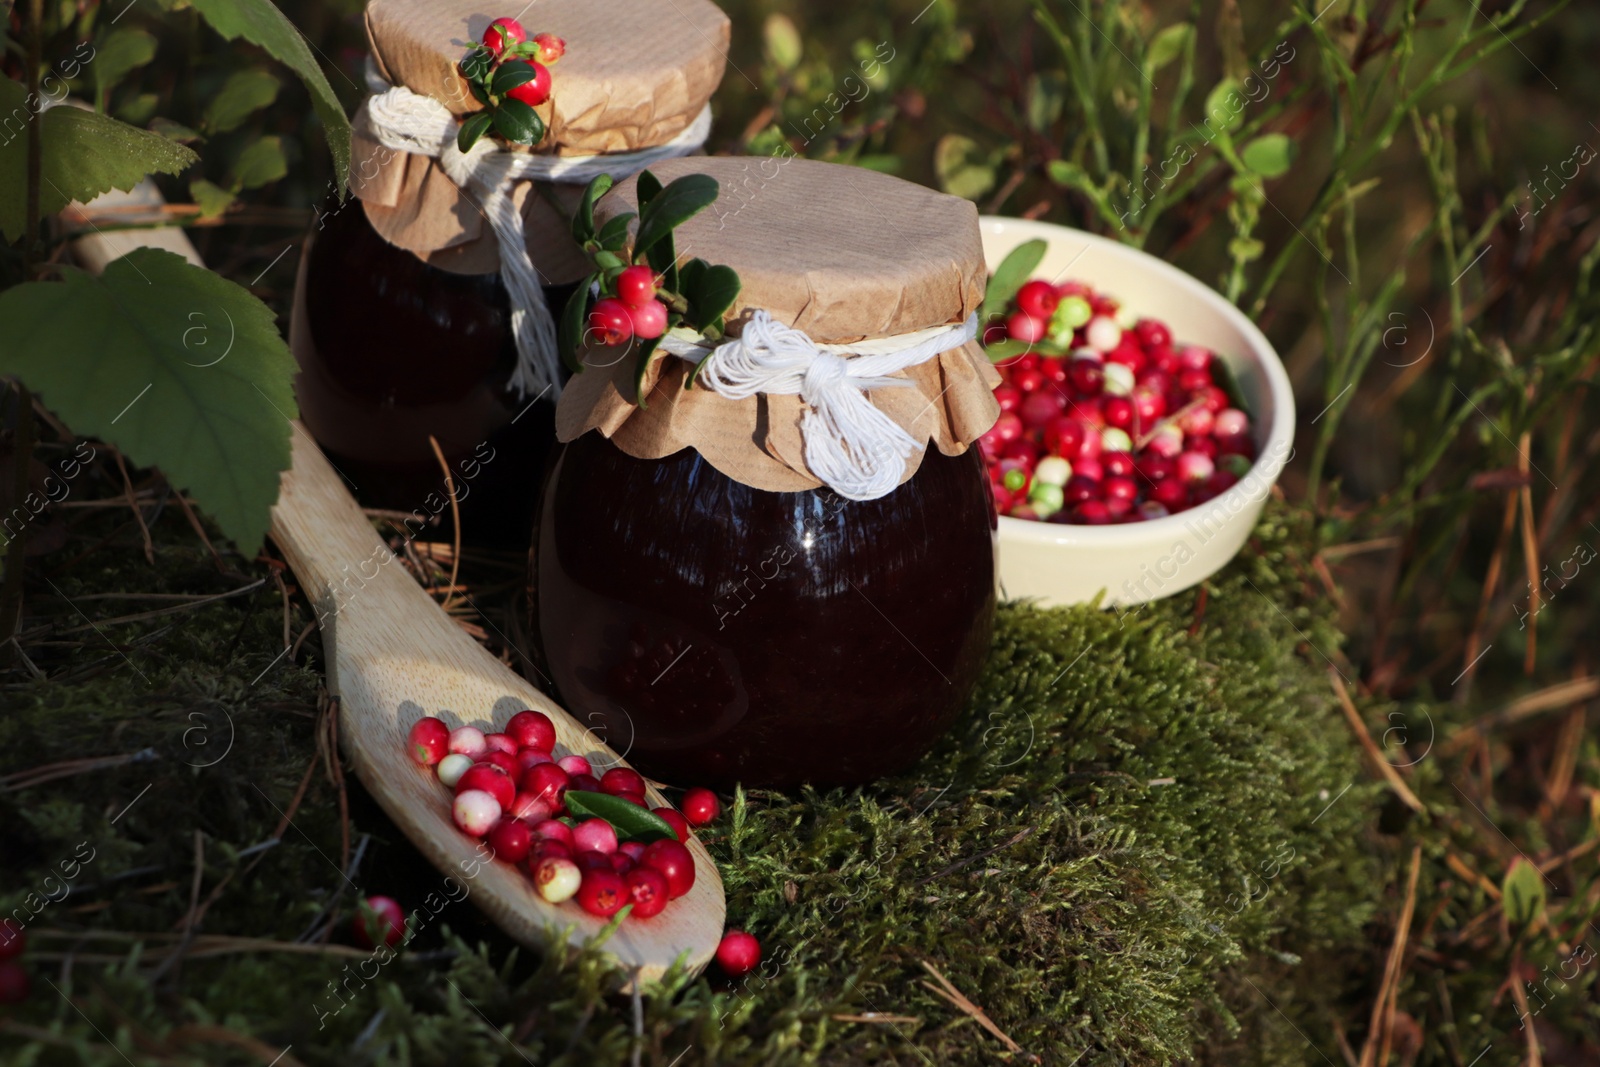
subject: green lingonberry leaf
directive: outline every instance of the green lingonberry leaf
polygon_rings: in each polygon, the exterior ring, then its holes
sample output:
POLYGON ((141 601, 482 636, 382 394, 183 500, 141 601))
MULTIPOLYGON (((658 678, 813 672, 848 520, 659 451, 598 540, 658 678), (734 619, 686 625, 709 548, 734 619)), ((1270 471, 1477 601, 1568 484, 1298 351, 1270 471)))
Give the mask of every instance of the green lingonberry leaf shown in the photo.
POLYGON ((463 153, 469 151, 472 147, 489 129, 494 120, 494 111, 481 111, 471 116, 463 122, 458 134, 458 150, 463 153))
POLYGON ((510 142, 531 145, 541 140, 545 131, 545 124, 532 106, 516 99, 503 99, 493 113, 493 125, 495 130, 510 142))
POLYGON ((612 252, 621 253, 626 245, 630 222, 637 217, 632 211, 612 217, 604 224, 594 240, 600 247, 612 252))
POLYGON ((615 180, 608 174, 601 174, 592 179, 586 188, 572 220, 572 235, 581 246, 595 239, 594 214, 595 203, 612 188, 615 180))
POLYGON ((533 80, 537 77, 537 73, 531 64, 522 60, 512 60, 501 63, 495 72, 490 85, 491 94, 503 97, 509 90, 533 80))
POLYGON ((583 342, 587 320, 591 287, 599 279, 599 275, 590 275, 581 279, 565 306, 559 325, 558 346, 561 357, 572 373, 579 373, 584 369, 577 353, 583 342))

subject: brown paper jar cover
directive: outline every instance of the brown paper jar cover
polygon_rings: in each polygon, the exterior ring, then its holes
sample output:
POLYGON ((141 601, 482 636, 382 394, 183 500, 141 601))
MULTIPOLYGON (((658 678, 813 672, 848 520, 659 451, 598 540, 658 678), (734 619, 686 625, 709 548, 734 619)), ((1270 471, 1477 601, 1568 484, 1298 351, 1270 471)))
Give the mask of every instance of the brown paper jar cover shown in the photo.
MULTIPOLYGON (((722 79, 730 34, 728 17, 709 0, 540 0, 518 17, 530 34, 547 31, 567 40, 567 52, 552 69, 552 98, 537 109, 549 128, 537 151, 579 155, 632 151, 665 144, 684 131, 701 112, 722 79)), ((373 137, 364 104, 355 118, 351 185, 374 228, 388 241, 433 265, 457 273, 480 274, 499 269, 495 239, 481 214, 430 158, 386 149, 373 137)), ((461 117, 481 109, 458 70, 459 61, 497 15, 479 3, 460 0, 371 0, 365 14, 373 62, 385 81, 437 99, 461 117)), ((550 196, 568 210, 582 191, 563 185, 524 182, 516 193, 534 263, 553 284, 569 283, 584 272, 583 260, 550 196)))
MULTIPOLYGON (((743 290, 727 317, 731 336, 758 307, 819 343, 846 343, 964 322, 982 303, 986 274, 976 209, 971 202, 876 172, 795 158, 676 158, 649 168, 664 184, 687 173, 707 173, 722 185, 717 202, 676 230, 676 253, 728 265, 739 273, 743 290)), ((753 487, 780 493, 813 489, 823 484, 806 467, 800 421, 806 406, 797 395, 762 395, 746 400, 728 400, 705 386, 682 387, 690 364, 672 355, 654 360, 642 383, 648 406, 634 404, 634 358, 601 348, 584 355, 585 369, 570 381, 557 407, 556 434, 564 442, 596 429, 635 458, 657 459, 691 446, 721 473, 753 487)), ((901 372, 912 386, 872 390, 868 397, 922 446, 908 461, 901 483, 915 475, 930 440, 946 455, 958 455, 993 425, 1000 412, 992 390, 1000 378, 976 340, 901 372)), ((636 209, 636 182, 629 179, 600 201, 596 222, 636 209)))

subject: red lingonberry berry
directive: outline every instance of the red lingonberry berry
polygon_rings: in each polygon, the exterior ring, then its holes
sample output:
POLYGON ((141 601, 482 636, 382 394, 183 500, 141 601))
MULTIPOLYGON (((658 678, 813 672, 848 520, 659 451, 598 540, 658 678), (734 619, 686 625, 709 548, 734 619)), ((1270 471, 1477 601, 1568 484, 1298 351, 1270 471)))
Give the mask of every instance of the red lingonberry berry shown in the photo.
POLYGON ((679 842, 687 842, 690 836, 691 831, 688 823, 681 813, 671 808, 663 807, 652 808, 653 813, 660 817, 670 825, 679 842))
POLYGON ((1028 395, 1017 412, 1027 429, 1042 429, 1061 414, 1064 406, 1064 398, 1052 389, 1043 388, 1028 395))
POLYGON ((670 900, 669 888, 665 877, 653 868, 641 866, 630 870, 625 877, 625 883, 633 908, 629 917, 643 919, 653 917, 661 912, 670 900))
POLYGON ((538 46, 539 50, 537 59, 544 64, 552 64, 559 60, 566 52, 566 43, 564 39, 549 33, 538 33, 532 39, 538 46))
POLYGON ((1105 398, 1102 403, 1102 409, 1107 425, 1118 429, 1127 430, 1133 426, 1135 413, 1135 408, 1131 398, 1123 396, 1110 396, 1105 398))
POLYGON ((512 863, 520 863, 526 858, 532 846, 533 837, 527 823, 516 817, 505 817, 491 829, 487 839, 496 857, 512 863))
POLYGON ((1020 311, 1011 315, 1007 321, 1007 333, 1010 339, 1027 344, 1040 342, 1047 335, 1048 323, 1043 319, 1020 311))
POLYGON ((638 772, 630 768, 618 766, 607 770, 600 778, 602 791, 614 795, 625 792, 642 794, 645 790, 645 781, 638 772))
POLYGON ((721 807, 719 800, 711 790, 699 787, 688 789, 684 796, 681 809, 684 817, 691 826, 703 826, 716 819, 720 813, 721 807))
POLYGON ((516 796, 516 784, 504 770, 490 763, 480 762, 467 770, 458 781, 455 789, 456 795, 473 790, 481 790, 493 796, 501 808, 509 807, 516 796))
POLYGON ((693 857, 685 845, 677 841, 659 840, 648 845, 641 859, 642 864, 654 868, 662 873, 667 880, 672 897, 676 898, 688 892, 695 882, 695 871, 693 857))
POLYGON ((420 765, 427 766, 436 765, 449 751, 449 729, 443 721, 434 717, 424 717, 413 724, 408 734, 409 751, 412 759, 420 765))
POLYGON ((515 777, 521 773, 522 768, 514 757, 499 751, 487 751, 477 762, 487 764, 498 768, 515 781, 515 777))
POLYGON ((1022 284, 1016 295, 1016 303, 1020 312, 1038 320, 1048 320, 1055 311, 1060 300, 1060 296, 1052 285, 1046 281, 1036 279, 1022 284))
POLYGON ((400 941, 404 933, 404 912, 398 902, 387 896, 376 895, 366 898, 358 908, 353 924, 353 937, 361 947, 371 949, 381 943, 387 946, 392 946, 400 941))
POLYGON ((1102 391, 1104 384, 1103 362, 1099 358, 1077 357, 1068 361, 1066 369, 1067 381, 1073 391, 1082 396, 1096 396, 1102 391))
POLYGON ((513 715, 506 725, 505 732, 522 748, 529 748, 545 753, 551 753, 555 743, 555 731, 552 721, 543 713, 531 710, 522 710, 513 715))
POLYGON ((995 398, 1002 412, 1016 411, 1021 402, 1021 393, 1014 387, 1007 384, 1003 384, 996 387, 994 391, 995 398))
POLYGON ((1079 523, 1087 525, 1102 525, 1110 523, 1112 516, 1106 502, 1096 499, 1085 501, 1077 506, 1075 516, 1079 523))
POLYGON ((563 808, 562 796, 570 784, 570 776, 557 763, 543 763, 529 768, 523 774, 520 784, 521 791, 548 802, 555 811, 559 811, 563 808))
POLYGON ((758 966, 761 959, 761 950, 758 940, 748 933, 731 929, 722 939, 715 953, 715 957, 719 966, 728 977, 736 979, 748 974, 758 966))
POLYGON ((650 267, 643 265, 635 265, 624 268, 615 279, 617 298, 630 307, 637 308, 654 301, 657 289, 655 275, 650 267))
POLYGON ((494 54, 498 56, 506 47, 522 43, 526 40, 526 31, 519 21, 513 18, 506 17, 493 20, 486 29, 482 39, 484 45, 494 54))
POLYGON ((589 332, 587 340, 603 346, 615 346, 627 341, 632 335, 632 319, 625 304, 614 298, 607 297, 597 300, 588 317, 589 332))
MULTIPOLYGON (((526 64, 533 69, 533 78, 507 90, 505 95, 533 107, 538 107, 550 98, 552 86, 552 80, 549 70, 541 63, 534 62, 526 64)), ((502 69, 526 61, 512 60, 502 64, 502 69)))
POLYGON ((636 307, 629 307, 629 313, 634 336, 642 340, 649 340, 659 337, 666 331, 668 324, 668 309, 659 301, 651 299, 636 307))
POLYGON ((595 868, 584 870, 576 897, 581 907, 591 914, 605 918, 615 915, 631 898, 623 878, 612 869, 609 860, 602 857, 605 863, 605 869, 595 868))
POLYGON ((9 1004, 20 1003, 28 998, 31 988, 31 983, 28 972, 16 961, 2 961, 0 965, 0 1004, 9 1004))

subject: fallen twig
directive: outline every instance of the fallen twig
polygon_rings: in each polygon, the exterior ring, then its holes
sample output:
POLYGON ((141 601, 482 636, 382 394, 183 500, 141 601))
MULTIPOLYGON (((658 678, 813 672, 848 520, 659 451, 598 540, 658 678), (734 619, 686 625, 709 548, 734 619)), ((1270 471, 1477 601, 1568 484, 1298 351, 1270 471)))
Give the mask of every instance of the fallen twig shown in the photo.
POLYGON ((971 1017, 981 1026, 1004 1044, 1008 1051, 1022 1056, 1030 1062, 1040 1062, 1038 1056, 1027 1053, 995 1024, 984 1011, 965 996, 929 961, 923 959, 920 964, 939 982, 938 986, 925 981, 919 983, 971 1017))
POLYGON ((1338 673, 1330 668, 1329 675, 1343 712, 1358 742, 1374 766, 1404 803, 1419 814, 1426 814, 1426 808, 1405 783, 1394 766, 1384 759, 1354 704, 1348 691, 1338 673))

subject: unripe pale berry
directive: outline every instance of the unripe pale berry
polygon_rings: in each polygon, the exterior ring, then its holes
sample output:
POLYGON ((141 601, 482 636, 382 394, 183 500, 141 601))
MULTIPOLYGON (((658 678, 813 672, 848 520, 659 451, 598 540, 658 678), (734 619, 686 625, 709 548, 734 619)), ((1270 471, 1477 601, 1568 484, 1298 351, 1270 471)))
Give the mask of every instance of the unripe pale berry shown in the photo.
POLYGON ((461 726, 450 732, 448 743, 449 753, 466 755, 475 759, 482 755, 488 748, 483 732, 472 726, 461 726))
POLYGON ((1109 352, 1115 349, 1121 340, 1123 330, 1110 317, 1098 316, 1090 321, 1085 332, 1085 338, 1089 346, 1101 352, 1109 352))
POLYGON ((471 757, 457 753, 453 753, 444 757, 438 764, 436 770, 439 781, 447 787, 453 789, 458 783, 463 774, 473 766, 474 762, 471 757))
POLYGON ((1069 461, 1059 456, 1047 456, 1039 461, 1034 471, 1033 478, 1035 482, 1058 486, 1064 486, 1073 473, 1073 468, 1069 461))
POLYGON ((548 857, 539 861, 532 874, 536 890, 543 900, 553 904, 562 903, 576 894, 582 881, 582 873, 572 860, 559 857, 548 857))
POLYGON ((501 806, 492 794, 481 790, 468 790, 457 794, 452 809, 455 825, 464 832, 475 837, 481 837, 488 833, 502 816, 501 806))

